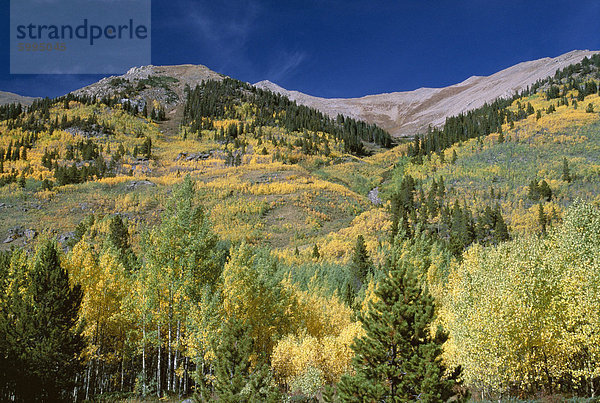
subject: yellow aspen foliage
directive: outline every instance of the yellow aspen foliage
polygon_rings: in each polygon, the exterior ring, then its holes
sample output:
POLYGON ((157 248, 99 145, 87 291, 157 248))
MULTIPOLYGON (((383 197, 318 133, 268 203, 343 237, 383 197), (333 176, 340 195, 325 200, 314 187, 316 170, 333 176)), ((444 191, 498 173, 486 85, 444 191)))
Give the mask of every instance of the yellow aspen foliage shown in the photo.
POLYGON ((222 276, 223 280, 222 290, 223 296, 223 307, 226 315, 249 323, 256 352, 270 354, 279 335, 285 334, 290 330, 295 309, 293 297, 289 291, 274 279, 275 264, 269 256, 263 256, 255 253, 249 245, 243 243, 237 248, 232 248, 230 260, 225 264, 222 276))
POLYGON ((87 240, 82 240, 75 245, 66 262, 68 268, 75 281, 81 285, 84 292, 84 296, 81 306, 81 320, 84 325, 84 334, 89 341, 86 352, 87 360, 98 358, 109 362, 118 358, 112 352, 120 350, 126 330, 130 324, 123 310, 123 305, 131 285, 126 271, 115 252, 111 249, 106 249, 99 253, 95 251, 93 246, 87 240), (98 355, 102 351, 106 354, 98 355))
POLYGON ((297 314, 295 318, 299 333, 289 334, 279 341, 273 350, 272 361, 272 367, 281 381, 289 385, 297 378, 303 376, 310 369, 317 369, 328 383, 337 383, 341 376, 349 370, 353 353, 350 347, 355 337, 362 335, 363 331, 360 323, 352 321, 353 311, 340 301, 336 295, 327 297, 325 292, 312 285, 316 282, 312 280, 308 290, 302 290, 286 278, 283 283, 285 287, 293 293, 297 302, 297 314))
POLYGON ((285 279, 283 283, 284 287, 294 296, 297 310, 296 317, 296 325, 303 329, 310 335, 314 337, 321 338, 330 335, 338 335, 351 323, 352 311, 350 308, 340 301, 337 295, 326 296, 326 292, 313 286, 314 280, 310 285, 309 290, 301 290, 298 286, 291 284, 290 279, 285 279))
POLYGON ((315 368, 321 371, 327 383, 336 383, 340 380, 341 376, 351 370, 351 361, 354 354, 351 348, 354 339, 364 334, 361 324, 357 322, 351 322, 339 334, 318 338, 305 333, 299 336, 291 334, 284 338, 275 346, 272 357, 272 367, 279 378, 288 385, 292 383, 294 379, 303 375, 311 368, 315 368))
POLYGON ((462 264, 455 264, 450 275, 441 315, 444 326, 449 332, 449 340, 445 349, 446 358, 451 364, 462 367, 465 381, 471 386, 499 392, 516 389, 528 393, 542 389, 551 392, 557 388, 559 382, 571 382, 575 388, 590 388, 589 393, 594 393, 592 380, 600 376, 600 320, 598 315, 592 314, 600 304, 600 211, 588 204, 577 202, 566 211, 563 224, 556 227, 547 238, 529 237, 505 243, 497 247, 485 248, 476 245, 464 253, 462 264))

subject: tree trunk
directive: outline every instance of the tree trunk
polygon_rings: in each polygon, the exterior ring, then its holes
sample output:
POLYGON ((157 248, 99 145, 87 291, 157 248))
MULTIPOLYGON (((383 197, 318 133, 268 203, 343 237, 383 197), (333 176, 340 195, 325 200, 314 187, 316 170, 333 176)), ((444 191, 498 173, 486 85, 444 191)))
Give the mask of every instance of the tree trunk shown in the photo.
POLYGON ((158 337, 158 347, 157 368, 157 395, 160 399, 161 395, 161 357, 162 351, 161 344, 161 335, 160 322, 159 320, 157 325, 158 337))
POLYGON ((146 392, 146 348, 145 350, 146 344, 146 331, 145 318, 142 327, 143 336, 142 343, 142 396, 144 396, 145 398, 146 392))
POLYGON ((172 298, 170 298, 169 308, 168 323, 168 352, 167 357, 168 355, 167 379, 167 390, 172 392, 172 369, 173 371, 172 364, 172 321, 173 311, 172 307, 173 303, 172 298))
POLYGON ((188 392, 188 359, 189 358, 185 357, 184 362, 184 383, 183 387, 184 393, 186 396, 188 392))
POLYGON ((124 386, 124 367, 125 363, 124 350, 124 345, 123 347, 122 357, 121 364, 121 373, 120 386, 120 390, 122 393, 124 386))
MULTIPOLYGON (((173 380, 173 386, 172 390, 175 391, 176 373, 177 373, 178 363, 179 350, 180 350, 179 346, 180 340, 180 322, 178 319, 177 324, 177 329, 175 347, 176 348, 173 360, 173 373, 174 371, 173 380)), ((180 393, 180 382, 177 382, 178 386, 178 390, 180 393)))
POLYGON ((91 375, 92 367, 92 361, 91 359, 88 363, 88 367, 86 373, 87 371, 86 378, 86 383, 85 390, 86 388, 85 397, 86 395, 85 399, 88 400, 89 400, 90 379, 91 375))

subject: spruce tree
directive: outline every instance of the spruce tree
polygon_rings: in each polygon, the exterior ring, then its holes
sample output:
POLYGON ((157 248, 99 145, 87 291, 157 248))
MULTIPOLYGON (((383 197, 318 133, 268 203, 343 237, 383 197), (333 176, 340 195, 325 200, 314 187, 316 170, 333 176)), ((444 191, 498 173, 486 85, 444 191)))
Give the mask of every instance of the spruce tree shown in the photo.
POLYGON ((321 256, 317 244, 315 244, 313 248, 312 255, 313 258, 318 260, 320 257, 321 256))
POLYGON ((540 196, 547 201, 550 201, 552 197, 552 191, 548 184, 545 180, 542 180, 539 187, 540 196))
POLYGON ((376 291, 377 300, 370 303, 368 313, 359 316, 366 334, 355 341, 352 347, 355 353, 353 365, 356 374, 344 376, 339 385, 340 396, 342 401, 352 402, 379 401, 393 402, 419 400, 427 402, 447 401, 452 396, 457 374, 452 374, 449 378, 444 376, 445 368, 440 359, 443 344, 448 337, 439 327, 433 336, 430 327, 435 318, 434 300, 422 285, 415 267, 407 261, 396 259, 389 273, 381 282, 376 291))
MULTIPOLYGON (((257 401, 268 402, 277 401, 279 396, 278 389, 274 386, 268 365, 261 361, 252 367, 251 358, 253 350, 253 342, 250 331, 249 325, 234 317, 231 317, 221 325, 221 335, 218 342, 213 342, 213 349, 215 353, 215 393, 220 401, 229 402, 250 402, 257 401)), ((209 396, 203 396, 205 400, 209 396)))
POLYGON ((564 157, 563 160, 562 179, 563 181, 570 182, 572 181, 572 179, 569 166, 566 157, 564 157))
POLYGON ((17 401, 58 401, 73 400, 72 394, 76 376, 81 370, 79 358, 84 346, 81 330, 78 325, 78 313, 83 295, 80 287, 71 285, 66 271, 61 265, 56 244, 52 241, 45 241, 38 248, 32 262, 26 265, 26 258, 22 255, 13 259, 13 263, 22 265, 20 277, 15 280, 14 287, 22 287, 23 291, 13 290, 10 305, 8 306, 10 322, 7 328, 7 338, 13 341, 12 351, 14 355, 11 365, 15 366, 14 396, 17 401))
POLYGON ((541 228, 541 231, 542 235, 546 235, 547 219, 546 214, 545 214, 542 203, 539 203, 538 208, 538 222, 541 228))
POLYGON ((18 184, 20 188, 25 188, 26 186, 26 182, 25 173, 26 172, 22 171, 21 175, 20 175, 18 180, 18 184))
POLYGON ((497 203, 494 211, 495 219, 494 232, 494 236, 496 243, 506 241, 510 239, 510 234, 509 236, 508 228, 501 214, 500 207, 497 203))
POLYGON ((362 288, 366 280, 368 274, 372 272, 373 266, 367 251, 363 235, 358 235, 356 244, 353 251, 352 260, 350 267, 350 272, 352 280, 354 291, 357 292, 362 288))

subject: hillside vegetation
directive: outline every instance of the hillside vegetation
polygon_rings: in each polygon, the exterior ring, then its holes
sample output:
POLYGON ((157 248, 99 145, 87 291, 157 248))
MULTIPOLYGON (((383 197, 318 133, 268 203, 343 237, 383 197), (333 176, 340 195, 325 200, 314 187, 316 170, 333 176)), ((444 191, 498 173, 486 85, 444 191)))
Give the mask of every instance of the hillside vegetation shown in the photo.
POLYGON ((353 119, 330 116, 228 77, 182 89, 185 101, 174 107, 140 95, 146 87, 162 88, 177 79, 144 77, 140 82, 115 82, 120 93, 97 99, 82 94, 35 101, 31 107, 0 106, 0 234, 6 234, 0 265, 0 391, 3 400, 81 400, 195 396, 200 401, 327 401, 466 400, 469 395, 483 399, 552 397, 594 397, 600 385, 597 310, 599 305, 600 163, 600 99, 598 89, 600 57, 596 56, 560 71, 519 94, 447 120, 445 124, 397 146, 383 129, 353 119))

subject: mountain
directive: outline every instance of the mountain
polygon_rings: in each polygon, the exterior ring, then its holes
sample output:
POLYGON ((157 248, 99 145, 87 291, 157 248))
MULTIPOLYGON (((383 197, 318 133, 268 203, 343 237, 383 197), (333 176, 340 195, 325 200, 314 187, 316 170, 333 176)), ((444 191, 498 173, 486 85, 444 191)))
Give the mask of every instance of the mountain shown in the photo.
POLYGON ((9 92, 0 91, 0 105, 15 103, 20 103, 24 105, 31 105, 35 98, 23 96, 9 92))
MULTIPOLYGON (((269 81, 262 81, 255 84, 256 87, 284 95, 300 104, 312 107, 332 117, 339 114, 378 125, 396 137, 410 136, 426 130, 429 125, 441 127, 447 117, 477 108, 500 97, 510 96, 541 79, 554 75, 557 70, 576 63, 597 52, 586 50, 576 50, 554 58, 546 58, 520 63, 489 76, 473 76, 460 83, 442 88, 420 88, 414 91, 396 92, 366 96, 359 98, 322 98, 308 95, 298 91, 287 90, 269 81)), ((187 84, 192 88, 204 80, 222 80, 225 76, 200 65, 151 66, 133 67, 125 75, 105 78, 96 83, 75 91, 74 95, 87 95, 100 97, 119 95, 140 105, 156 100, 170 112, 185 101, 184 90, 187 84)))
POLYGON ((395 137, 409 136, 426 130, 429 125, 436 126, 442 125, 447 117, 479 107, 500 97, 510 96, 524 89, 539 80, 554 75, 555 71, 579 62, 585 57, 589 57, 598 52, 586 50, 576 50, 554 58, 546 58, 520 63, 489 76, 473 76, 460 83, 445 88, 420 88, 413 91, 397 92, 365 96, 360 98, 336 98, 330 99, 311 96, 300 92, 287 90, 269 81, 257 82, 255 86, 285 95, 299 103, 318 109, 324 113, 333 116, 340 114, 374 123, 388 131, 395 137))
POLYGON ((113 96, 117 94, 124 94, 135 99, 156 100, 168 108, 181 104, 185 101, 184 90, 187 84, 192 88, 204 80, 222 80, 225 76, 215 72, 202 65, 188 65, 162 66, 155 66, 151 65, 131 68, 127 73, 121 76, 114 76, 105 78, 95 83, 73 92, 77 96, 94 96, 98 97, 113 96))

